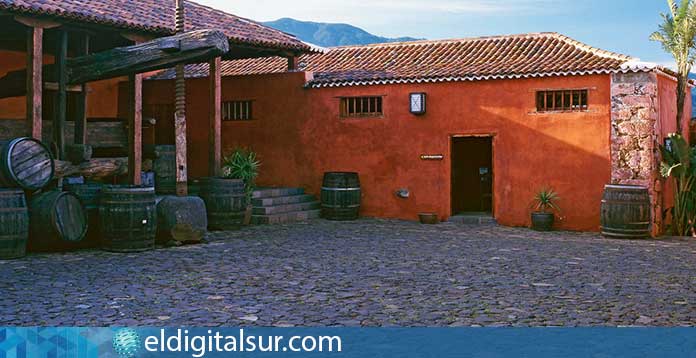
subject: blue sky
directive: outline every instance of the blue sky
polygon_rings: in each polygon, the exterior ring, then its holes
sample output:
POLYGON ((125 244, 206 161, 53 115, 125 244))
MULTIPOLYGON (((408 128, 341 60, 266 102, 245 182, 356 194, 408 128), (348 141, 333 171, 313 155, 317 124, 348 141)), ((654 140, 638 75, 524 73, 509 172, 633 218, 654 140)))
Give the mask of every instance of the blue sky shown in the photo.
POLYGON ((648 37, 656 28, 660 20, 659 13, 667 11, 666 0, 433 0, 310 0, 306 1, 268 0, 243 1, 239 0, 196 0, 202 3, 245 17, 260 21, 274 20, 281 17, 289 17, 309 21, 350 23, 378 35, 393 37, 408 36, 434 39, 549 31, 559 32, 596 47, 637 57, 643 60, 668 64, 672 62, 671 56, 663 52, 659 44, 649 41, 648 37))

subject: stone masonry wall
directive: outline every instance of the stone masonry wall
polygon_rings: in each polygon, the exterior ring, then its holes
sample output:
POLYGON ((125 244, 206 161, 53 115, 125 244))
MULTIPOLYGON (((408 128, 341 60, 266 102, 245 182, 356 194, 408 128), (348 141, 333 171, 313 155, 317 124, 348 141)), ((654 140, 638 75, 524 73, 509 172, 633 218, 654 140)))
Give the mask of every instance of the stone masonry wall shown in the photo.
POLYGON ((662 216, 661 179, 659 173, 659 148, 657 144, 661 143, 660 132, 658 90, 657 75, 653 72, 643 72, 639 73, 615 74, 611 76, 611 142, 612 184, 628 184, 645 186, 649 189, 652 211, 652 235, 659 235, 662 231, 662 216))

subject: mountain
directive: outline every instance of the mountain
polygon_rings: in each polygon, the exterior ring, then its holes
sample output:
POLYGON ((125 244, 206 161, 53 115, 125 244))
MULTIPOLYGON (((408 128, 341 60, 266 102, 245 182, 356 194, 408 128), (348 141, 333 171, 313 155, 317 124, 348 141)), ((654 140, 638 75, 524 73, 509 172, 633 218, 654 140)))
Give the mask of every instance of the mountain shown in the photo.
POLYGON ((324 47, 328 47, 352 45, 361 45, 377 43, 410 41, 419 40, 419 39, 409 37, 389 38, 373 35, 357 27, 348 24, 328 23, 301 21, 289 18, 282 18, 277 20, 262 23, 268 26, 293 35, 304 41, 324 47))

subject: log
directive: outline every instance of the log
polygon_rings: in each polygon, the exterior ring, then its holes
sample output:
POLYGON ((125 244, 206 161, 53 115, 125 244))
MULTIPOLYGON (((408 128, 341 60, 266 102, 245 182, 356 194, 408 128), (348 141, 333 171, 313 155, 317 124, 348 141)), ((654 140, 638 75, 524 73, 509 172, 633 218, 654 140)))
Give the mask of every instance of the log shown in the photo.
MULTIPOLYGON (((60 178, 79 175, 89 179, 101 179, 113 176, 122 176, 128 174, 128 158, 124 157, 116 158, 95 158, 77 165, 67 161, 54 160, 55 170, 55 177, 60 178)), ((143 170, 149 172, 152 168, 152 161, 145 160, 142 164, 143 170)))
MULTIPOLYGON (((80 84, 127 75, 152 71, 173 67, 178 64, 185 64, 202 62, 214 57, 223 55, 229 51, 229 43, 227 37, 222 32, 215 30, 196 30, 154 40, 130 46, 117 48, 85 56, 71 58, 66 61, 66 75, 68 84, 80 84)), ((26 94, 26 70, 10 72, 0 79, 0 98, 22 96, 26 94)), ((56 82, 54 65, 44 65, 43 70, 45 82, 56 82)))

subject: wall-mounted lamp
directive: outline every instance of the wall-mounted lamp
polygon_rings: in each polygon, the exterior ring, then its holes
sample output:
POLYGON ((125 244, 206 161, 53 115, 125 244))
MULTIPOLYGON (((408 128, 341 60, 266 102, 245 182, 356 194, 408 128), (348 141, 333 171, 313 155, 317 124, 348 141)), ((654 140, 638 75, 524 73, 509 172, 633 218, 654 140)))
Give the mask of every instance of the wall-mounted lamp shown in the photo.
POLYGON ((426 93, 421 92, 419 93, 410 93, 410 112, 415 115, 421 115, 426 113, 426 93))

